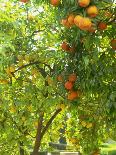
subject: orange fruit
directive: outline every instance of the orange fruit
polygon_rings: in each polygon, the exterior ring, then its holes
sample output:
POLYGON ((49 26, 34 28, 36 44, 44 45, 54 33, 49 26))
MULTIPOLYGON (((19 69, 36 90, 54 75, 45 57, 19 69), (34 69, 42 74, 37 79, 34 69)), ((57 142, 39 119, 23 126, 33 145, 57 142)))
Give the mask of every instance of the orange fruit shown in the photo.
POLYGON ((73 87, 73 83, 69 81, 68 80, 65 84, 65 88, 68 90, 71 90, 73 87))
POLYGON ((69 51, 70 47, 66 42, 63 42, 61 46, 62 49, 66 51, 69 51))
POLYGON ((105 22, 101 22, 98 24, 98 28, 101 30, 103 30, 107 29, 107 24, 105 22))
POLYGON ((87 7, 89 5, 90 1, 91 0, 78 0, 78 2, 79 6, 83 7, 87 7))
POLYGON ((74 100, 78 98, 79 96, 78 92, 76 91, 72 91, 70 92, 69 92, 68 96, 68 100, 74 100))
POLYGON ((91 20, 88 18, 84 18, 80 21, 79 26, 79 28, 82 30, 87 30, 91 28, 92 24, 91 20))
POLYGON ((63 79, 62 75, 58 75, 57 78, 58 81, 61 82, 63 81, 63 79))
POLYGON ((28 0, 20 0, 20 2, 26 3, 30 1, 28 0))
POLYGON ((66 27, 69 28, 72 26, 68 21, 68 19, 62 19, 61 24, 66 27))
POLYGON ((75 73, 71 74, 70 73, 68 80, 71 82, 75 82, 77 78, 77 77, 75 73))
POLYGON ((98 8, 95 6, 91 6, 87 8, 87 14, 91 17, 96 17, 98 14, 98 8))
POLYGON ((78 15, 74 18, 74 22, 76 26, 79 26, 79 24, 83 18, 82 16, 78 15))
POLYGON ((96 30, 95 25, 93 23, 92 25, 88 30, 89 32, 94 33, 96 30))
POLYGON ((68 21, 70 25, 74 25, 74 21, 75 15, 71 14, 68 16, 68 21))
POLYGON ((85 18, 79 15, 77 15, 74 19, 74 21, 75 25, 81 29, 82 30, 87 30, 91 28, 92 24, 91 20, 89 18, 85 18))
POLYGON ((70 47, 69 50, 69 52, 73 53, 75 50, 75 48, 74 47, 70 47))
POLYGON ((116 39, 112 39, 114 40, 111 40, 111 45, 112 49, 116 50, 116 39))
POLYGON ((50 4, 56 7, 60 4, 60 0, 50 0, 50 4))
POLYGON ((67 22, 67 19, 62 19, 61 22, 62 25, 65 26, 67 22))

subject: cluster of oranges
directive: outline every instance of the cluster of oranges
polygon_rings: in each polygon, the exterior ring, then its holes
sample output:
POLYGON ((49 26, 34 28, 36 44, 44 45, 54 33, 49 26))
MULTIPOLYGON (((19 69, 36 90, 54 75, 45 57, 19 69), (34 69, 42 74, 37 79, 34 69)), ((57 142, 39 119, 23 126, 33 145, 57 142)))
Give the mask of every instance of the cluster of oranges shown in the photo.
POLYGON ((90 0, 78 0, 78 4, 80 7, 84 7, 86 9, 86 13, 90 18, 86 17, 84 17, 78 14, 79 15, 71 14, 65 19, 63 19, 61 23, 64 24, 62 25, 69 28, 72 27, 74 25, 75 25, 82 30, 87 30, 91 32, 95 32, 95 28, 93 23, 92 22, 91 18, 92 18, 96 17, 97 16, 99 12, 97 7, 95 5, 91 5, 88 7, 89 3, 90 4, 90 0))
MULTIPOLYGON (((70 100, 71 101, 76 99, 80 97, 80 91, 79 90, 75 90, 73 89, 74 87, 75 82, 77 79, 77 77, 75 73, 73 73, 69 75, 68 78, 68 79, 64 84, 65 89, 68 91, 68 97, 67 95, 68 100, 70 100)), ((61 82, 63 81, 63 79, 61 75, 60 74, 57 78, 58 81, 61 82)))
MULTIPOLYGON (((96 27, 94 23, 92 23, 92 18, 95 18, 99 13, 99 9, 94 5, 89 4, 91 3, 91 0, 77 0, 77 3, 79 7, 84 8, 85 8, 86 15, 89 17, 83 17, 82 15, 78 14, 77 15, 72 13, 68 15, 69 16, 65 19, 62 19, 61 24, 66 27, 69 28, 70 28, 75 25, 80 29, 83 30, 88 31, 93 33, 94 31, 95 33, 96 27)), ((107 29, 107 24, 104 22, 100 21, 97 26, 99 30, 103 30, 107 29)), ((50 2, 52 5, 56 7, 59 6, 60 2, 60 0, 51 0, 50 2)))

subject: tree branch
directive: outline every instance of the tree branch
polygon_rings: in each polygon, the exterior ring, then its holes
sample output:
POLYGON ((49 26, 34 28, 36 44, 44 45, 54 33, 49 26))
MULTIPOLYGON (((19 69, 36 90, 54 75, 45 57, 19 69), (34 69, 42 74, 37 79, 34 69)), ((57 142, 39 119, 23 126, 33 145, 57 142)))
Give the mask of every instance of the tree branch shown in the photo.
POLYGON ((36 61, 34 62, 32 62, 28 64, 22 66, 17 69, 16 69, 14 73, 15 73, 20 70, 29 66, 30 66, 41 63, 42 62, 36 61))
MULTIPOLYGON (((50 65, 49 65, 45 63, 43 63, 39 61, 34 61, 36 62, 31 62, 20 67, 15 70, 16 71, 11 74, 13 74, 20 70, 29 66, 36 65, 41 64, 39 63, 43 64, 49 68, 50 72, 54 71, 53 70, 50 65)), ((38 66, 37 65, 37 67, 38 67, 38 66)))
POLYGON ((41 139, 42 139, 45 133, 49 127, 52 123, 53 121, 56 117, 62 110, 61 108, 59 109, 57 109, 55 113, 53 115, 49 120, 46 125, 43 129, 41 133, 41 139))
POLYGON ((31 35, 28 37, 31 38, 37 33, 44 31, 44 29, 42 30, 37 30, 33 31, 31 35))
POLYGON ((44 112, 40 113, 40 118, 38 120, 38 126, 37 130, 35 143, 34 148, 32 155, 37 155, 38 153, 39 148, 41 143, 41 132, 43 124, 43 119, 44 113, 42 113, 44 112))

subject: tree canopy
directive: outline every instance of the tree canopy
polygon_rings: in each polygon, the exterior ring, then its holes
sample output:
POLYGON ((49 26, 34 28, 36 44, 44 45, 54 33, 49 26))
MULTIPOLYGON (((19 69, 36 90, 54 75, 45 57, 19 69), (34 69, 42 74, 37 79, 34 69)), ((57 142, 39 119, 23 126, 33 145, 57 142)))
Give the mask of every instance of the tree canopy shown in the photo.
POLYGON ((115 60, 116 56, 116 28, 115 1, 111 0, 61 0, 38 0, 13 0, 5 1, 1 0, 0 5, 0 90, 0 133, 1 137, 0 142, 0 153, 8 155, 17 154, 23 155, 24 152, 29 153, 34 147, 33 155, 35 155, 39 149, 43 150, 47 149, 51 149, 48 144, 51 140, 55 142, 59 141, 60 130, 63 126, 66 129, 64 135, 68 144, 73 146, 73 150, 81 151, 85 154, 94 153, 91 155, 94 155, 102 143, 108 138, 116 139, 115 133, 116 127, 116 92, 115 85, 116 72, 115 68, 116 64, 115 60))

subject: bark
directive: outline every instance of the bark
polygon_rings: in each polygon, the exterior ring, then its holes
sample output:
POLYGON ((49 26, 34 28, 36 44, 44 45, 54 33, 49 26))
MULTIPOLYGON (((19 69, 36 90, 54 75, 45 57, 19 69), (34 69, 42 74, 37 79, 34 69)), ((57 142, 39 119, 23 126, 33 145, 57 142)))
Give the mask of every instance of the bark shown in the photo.
POLYGON ((39 119, 38 120, 38 125, 37 130, 35 143, 34 148, 32 155, 39 155, 38 151, 39 151, 40 146, 41 142, 41 133, 43 120, 43 114, 41 114, 39 119))
POLYGON ((56 111, 51 117, 44 128, 43 129, 42 131, 43 118, 43 114, 41 115, 40 116, 39 120, 38 121, 38 125, 36 137, 34 148, 32 155, 39 155, 40 145, 41 145, 41 141, 44 135, 48 129, 50 125, 51 125, 53 121, 56 117, 61 111, 61 109, 60 109, 56 110, 56 111))
POLYGON ((51 125, 53 121, 56 117, 61 111, 63 109, 60 109, 56 110, 56 111, 53 115, 49 120, 43 130, 41 134, 41 140, 48 129, 50 125, 51 125))
POLYGON ((25 153, 23 147, 23 142, 19 142, 20 148, 20 155, 24 155, 25 153))

